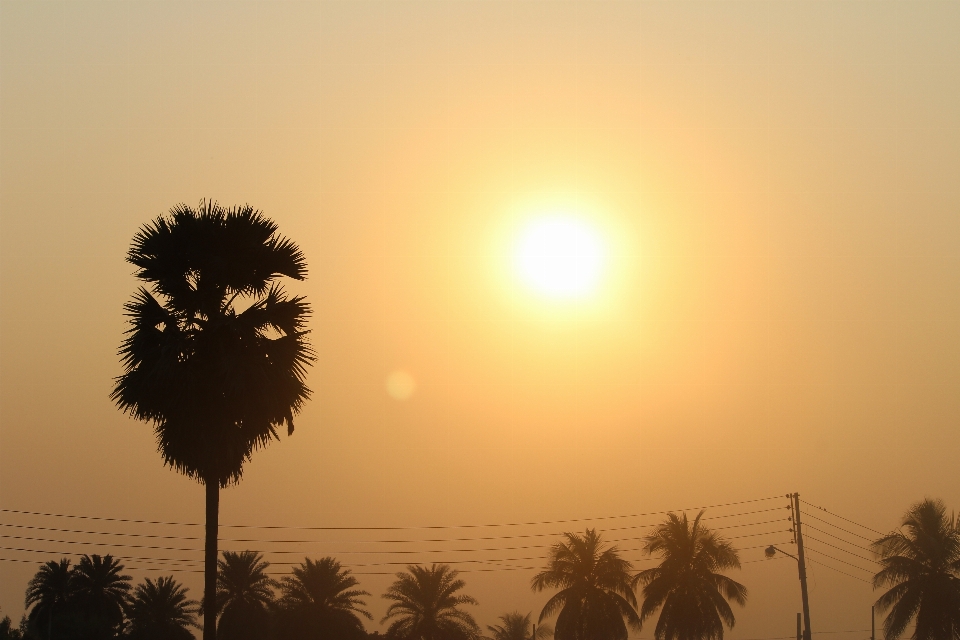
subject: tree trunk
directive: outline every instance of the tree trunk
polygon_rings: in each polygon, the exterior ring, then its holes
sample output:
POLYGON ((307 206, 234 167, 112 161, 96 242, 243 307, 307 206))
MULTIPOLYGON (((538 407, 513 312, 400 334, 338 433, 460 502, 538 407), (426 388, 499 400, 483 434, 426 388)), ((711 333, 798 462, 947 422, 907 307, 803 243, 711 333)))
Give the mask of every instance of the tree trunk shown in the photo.
POLYGON ((219 483, 217 479, 207 479, 205 483, 206 493, 206 525, 205 558, 204 601, 203 640, 216 640, 216 594, 218 547, 219 483))

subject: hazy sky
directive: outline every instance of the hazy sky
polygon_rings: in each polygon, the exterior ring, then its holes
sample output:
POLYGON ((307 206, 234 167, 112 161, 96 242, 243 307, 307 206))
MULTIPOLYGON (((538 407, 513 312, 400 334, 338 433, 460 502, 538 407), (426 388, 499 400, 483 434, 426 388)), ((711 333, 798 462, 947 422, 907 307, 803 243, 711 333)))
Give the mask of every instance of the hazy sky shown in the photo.
MULTIPOLYGON (((911 502, 931 495, 960 506, 960 1, 577 1, 117 2, 1 0, 0 22, 0 508, 177 522, 203 521, 202 488, 161 465, 150 428, 121 415, 109 401, 124 325, 122 306, 137 286, 124 255, 137 228, 180 202, 250 203, 277 221, 308 257, 309 280, 288 287, 313 303, 312 338, 319 358, 308 379, 314 394, 291 436, 256 454, 240 485, 221 494, 221 522, 300 526, 409 526, 521 522, 632 514, 777 496, 789 491, 875 529, 888 531, 911 502), (545 211, 564 211, 594 225, 608 247, 607 268, 596 296, 580 302, 544 302, 527 293, 510 269, 510 246, 525 221, 545 211), (384 381, 400 369, 417 383, 409 400, 393 400, 384 381)), ((534 546, 553 537, 413 545, 359 544, 361 540, 502 536, 656 522, 654 517, 531 527, 371 532, 223 530, 223 538, 328 540, 327 544, 287 544, 274 562, 333 553, 359 573, 393 572, 387 562, 537 557, 544 549, 436 554, 356 554, 349 551, 534 546)), ((790 636, 800 602, 795 567, 789 561, 746 564, 736 577, 753 591, 731 639, 790 636)), ((50 549, 51 553, 0 552, 0 608, 18 618, 33 565, 62 551, 104 553, 110 549, 24 539, 117 541, 112 537, 3 528, 3 548, 50 549)), ((814 631, 869 629, 870 585, 814 564, 810 582, 814 631)), ((481 625, 510 610, 538 611, 548 595, 529 592, 530 569, 464 573, 481 625)), ((68 529, 170 534, 171 528, 0 514, 0 523, 68 529)), ((201 552, 117 548, 117 555, 198 559, 201 552)), ((785 518, 786 510, 714 521, 717 526, 785 518)), ((360 575, 362 586, 378 597, 390 576, 360 575)), ((784 533, 737 539, 742 548, 784 541, 784 533)), ((199 598, 200 574, 177 572, 199 598)), ((867 573, 821 557, 822 562, 864 578, 867 573)), ((632 528, 606 534, 619 540, 644 533, 632 528)), ((198 548, 201 543, 182 540, 163 547, 198 548)), ((378 619, 386 607, 374 596, 370 607, 378 619)), ((741 558, 759 561, 763 549, 751 548, 741 558)), ((863 640, 867 632, 830 637, 863 640)))

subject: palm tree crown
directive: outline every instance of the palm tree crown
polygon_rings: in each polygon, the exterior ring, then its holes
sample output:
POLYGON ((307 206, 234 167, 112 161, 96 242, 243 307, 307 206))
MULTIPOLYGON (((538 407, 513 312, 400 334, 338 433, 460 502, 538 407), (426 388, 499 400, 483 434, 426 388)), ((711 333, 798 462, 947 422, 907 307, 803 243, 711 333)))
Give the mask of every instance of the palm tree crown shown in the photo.
POLYGON ((430 567, 409 566, 407 572, 396 573, 397 579, 381 597, 393 601, 381 622, 392 621, 386 633, 387 637, 405 640, 474 640, 480 636, 480 630, 472 616, 458 608, 462 605, 476 605, 477 601, 473 597, 456 593, 465 587, 464 581, 457 578, 458 572, 443 564, 435 564, 430 567))
POLYGON ((273 589, 279 584, 265 573, 270 564, 264 561, 262 555, 253 551, 235 552, 226 551, 218 562, 217 593, 217 609, 219 616, 218 635, 225 640, 236 638, 262 638, 269 624, 269 609, 275 599, 273 589))
POLYGON ((882 568, 873 578, 874 588, 891 587, 875 602, 880 611, 890 610, 884 621, 884 633, 887 640, 894 640, 902 635, 911 620, 916 621, 913 639, 918 640, 960 640, 960 519, 947 517, 945 505, 940 501, 927 499, 912 506, 904 516, 901 524, 902 530, 892 532, 874 542, 873 546, 882 568))
POLYGON ((598 638, 609 638, 613 640, 625 640, 628 636, 627 624, 639 628, 639 619, 636 610, 636 599, 630 584, 632 563, 621 558, 616 547, 606 547, 596 529, 588 529, 582 537, 573 533, 564 534, 566 541, 557 543, 551 548, 547 568, 533 578, 531 587, 536 591, 551 588, 560 589, 544 606, 539 617, 541 621, 559 611, 553 636, 558 640, 592 640, 598 638))
POLYGON ((193 636, 189 628, 200 628, 195 619, 199 604, 195 601, 187 598, 187 589, 170 577, 161 577, 154 581, 147 577, 144 583, 137 585, 127 605, 127 614, 130 622, 129 639, 134 640, 192 640, 193 636))
POLYGON ((112 626, 117 628, 123 621, 123 611, 129 589, 131 577, 122 573, 124 567, 112 555, 100 556, 95 554, 82 556, 73 573, 74 596, 79 607, 87 613, 96 613, 112 626))
POLYGON ((662 607, 654 635, 657 640, 723 640, 724 624, 732 628, 735 623, 735 617, 727 600, 733 600, 742 606, 746 604, 747 590, 742 584, 716 572, 741 567, 737 551, 730 543, 701 524, 702 510, 691 525, 685 513, 681 516, 670 512, 664 522, 645 538, 644 551, 661 556, 661 565, 640 572, 635 578, 635 584, 643 586, 643 603, 640 613, 641 621, 645 620, 662 607))
POLYGON ((26 592, 25 607, 30 608, 29 619, 34 626, 38 626, 45 631, 44 636, 49 637, 54 616, 65 608, 68 602, 72 600, 74 589, 73 574, 70 560, 64 558, 59 561, 49 561, 43 564, 28 584, 26 592))
POLYGON ((316 561, 307 558, 300 566, 293 569, 292 576, 284 577, 280 584, 282 590, 279 615, 279 637, 295 637, 345 640, 367 638, 359 615, 372 620, 371 614, 364 609, 365 603, 362 597, 370 594, 355 588, 359 582, 333 558, 326 557, 316 561))
POLYGON ((487 628, 492 634, 489 640, 544 640, 552 634, 552 628, 548 625, 539 625, 534 632, 531 619, 532 613, 524 615, 518 612, 512 612, 499 616, 500 625, 488 625, 487 628))
POLYGON ((286 422, 289 433, 293 431, 293 419, 310 393, 304 384, 305 366, 313 359, 302 328, 309 309, 301 297, 288 298, 274 280, 281 276, 304 279, 306 269, 303 255, 293 242, 278 236, 276 224, 248 206, 227 210, 214 203, 204 203, 196 210, 182 205, 139 230, 126 259, 138 269, 135 276, 153 288, 141 287, 126 307, 131 327, 120 350, 125 370, 111 395, 119 407, 135 418, 154 423, 160 450, 166 463, 192 478, 217 481, 222 486, 238 480, 253 450, 277 437, 276 428, 286 422))

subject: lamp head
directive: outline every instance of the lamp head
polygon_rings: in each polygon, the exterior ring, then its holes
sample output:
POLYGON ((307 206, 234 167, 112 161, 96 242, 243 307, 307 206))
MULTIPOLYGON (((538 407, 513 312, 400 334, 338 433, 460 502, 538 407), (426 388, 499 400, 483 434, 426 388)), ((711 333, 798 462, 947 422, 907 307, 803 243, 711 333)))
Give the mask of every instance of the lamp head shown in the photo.
POLYGON ((765 549, 765 555, 767 559, 769 559, 773 558, 776 554, 777 550, 775 546, 771 545, 765 549))

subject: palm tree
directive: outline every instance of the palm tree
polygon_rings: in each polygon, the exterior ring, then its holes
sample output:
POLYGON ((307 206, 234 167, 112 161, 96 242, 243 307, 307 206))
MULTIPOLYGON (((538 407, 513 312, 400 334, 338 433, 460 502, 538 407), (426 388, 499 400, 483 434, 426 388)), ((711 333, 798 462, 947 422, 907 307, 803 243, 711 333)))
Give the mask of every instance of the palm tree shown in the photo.
POLYGON ((130 625, 128 637, 132 640, 194 640, 190 628, 200 628, 195 619, 199 602, 187 598, 187 589, 170 577, 160 577, 155 582, 148 578, 136 587, 126 607, 130 625))
MULTIPOLYGON (((120 349, 124 370, 110 396, 120 408, 136 419, 151 422, 165 463, 206 486, 205 601, 215 603, 217 578, 217 531, 220 488, 238 482, 253 451, 279 437, 276 430, 286 422, 288 434, 293 432, 293 418, 310 394, 303 380, 313 354, 305 339, 304 322, 310 310, 301 297, 288 298, 274 280, 282 276, 303 280, 306 270, 304 256, 294 243, 278 235, 276 224, 248 206, 227 210, 215 203, 203 203, 195 210, 182 204, 143 228, 135 235, 126 260, 138 268, 135 274, 144 284, 125 307, 131 326, 120 349)), ((204 610, 204 640, 216 640, 215 606, 204 610)))
POLYGON ((901 527, 906 531, 893 531, 872 544, 882 568, 873 578, 874 588, 891 587, 875 602, 880 611, 891 610, 884 621, 884 632, 886 640, 894 640, 902 635, 910 621, 915 619, 914 640, 960 640, 960 518, 948 517, 943 501, 926 499, 913 505, 903 517, 901 527))
POLYGON ((72 598, 74 591, 73 575, 70 560, 64 558, 59 561, 49 561, 42 565, 38 571, 28 584, 26 592, 25 606, 31 609, 28 618, 30 624, 35 628, 45 628, 47 640, 52 640, 54 620, 58 613, 62 613, 72 598))
POLYGON ((268 635, 270 619, 270 608, 275 601, 273 589, 278 584, 265 573, 270 564, 264 561, 261 554, 251 551, 237 553, 226 551, 218 562, 217 607, 219 616, 218 629, 218 636, 223 640, 259 639, 268 635))
POLYGON ((88 624, 96 628, 97 635, 105 637, 115 635, 124 621, 124 606, 130 587, 131 576, 121 574, 124 567, 111 555, 102 556, 96 555, 83 555, 73 571, 73 598, 79 610, 83 612, 88 624))
POLYGON ((501 625, 488 625, 487 629, 493 634, 489 640, 544 640, 553 634, 549 625, 531 626, 531 613, 524 615, 518 612, 512 612, 500 616, 501 625))
POLYGON ((458 608, 462 605, 477 605, 477 601, 470 596, 457 594, 465 585, 464 581, 457 578, 458 572, 443 564, 434 564, 430 567, 409 566, 407 572, 396 573, 397 579, 381 597, 394 602, 388 608, 381 624, 393 619, 386 633, 387 637, 399 640, 474 640, 480 637, 480 629, 470 614, 458 608))
POLYGON ((540 622, 558 611, 554 637, 558 640, 593 640, 597 638, 608 638, 612 640, 625 640, 628 636, 627 624, 639 628, 636 599, 630 584, 632 564, 621 558, 616 547, 606 548, 595 529, 587 529, 583 537, 572 533, 563 534, 567 542, 558 542, 551 548, 547 568, 532 578, 532 588, 536 591, 552 588, 561 589, 544 605, 539 618, 540 622))
POLYGON ((727 541, 701 524, 702 510, 691 525, 685 512, 681 517, 672 512, 644 541, 644 550, 649 554, 657 554, 662 558, 659 566, 639 572, 635 578, 635 585, 642 585, 643 602, 639 617, 644 621, 662 607, 654 635, 657 640, 723 640, 724 624, 731 628, 735 625, 735 617, 727 600, 732 600, 742 606, 746 604, 747 590, 745 586, 717 572, 740 567, 737 550, 727 541))
POLYGON ((293 569, 292 576, 284 577, 281 582, 280 617, 281 637, 314 638, 366 638, 363 624, 357 615, 372 619, 371 613, 362 608, 366 605, 362 596, 369 596, 368 592, 354 588, 359 582, 332 557, 324 557, 317 561, 307 558, 300 566, 293 569))

